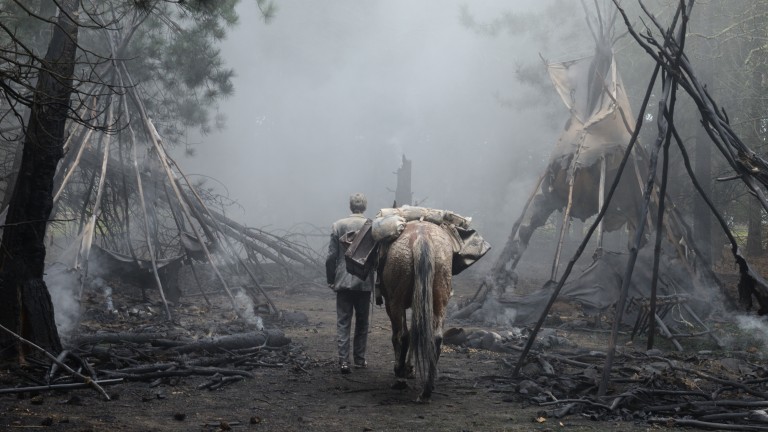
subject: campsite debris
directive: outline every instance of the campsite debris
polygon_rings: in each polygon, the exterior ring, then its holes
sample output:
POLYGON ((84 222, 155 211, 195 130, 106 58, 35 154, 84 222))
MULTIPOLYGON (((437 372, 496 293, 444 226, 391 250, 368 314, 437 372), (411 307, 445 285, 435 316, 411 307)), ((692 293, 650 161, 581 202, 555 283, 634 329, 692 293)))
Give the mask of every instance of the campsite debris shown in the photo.
MULTIPOLYGON (((595 397, 607 353, 603 351, 579 348, 571 344, 546 345, 536 342, 537 348, 528 355, 519 375, 505 374, 493 376, 490 391, 514 395, 506 401, 531 403, 542 407, 540 419, 558 419, 573 415, 589 418, 596 421, 633 421, 724 430, 766 430, 768 402, 768 372, 759 355, 743 351, 731 351, 726 358, 721 352, 704 350, 662 356, 660 350, 638 351, 625 347, 616 353, 607 394, 603 398, 595 397)), ((501 338, 488 348, 479 345, 476 349, 489 349, 503 354, 499 361, 510 371, 515 367, 529 332, 524 329, 495 333, 501 338)), ((489 331, 481 329, 466 329, 450 328, 443 341, 456 349, 469 348, 472 340, 484 340, 489 331)), ((537 338, 568 333, 558 329, 543 328, 537 338)))
MULTIPOLYGON (((103 303, 99 297, 86 297, 86 306, 98 306, 89 310, 78 328, 81 333, 70 337, 65 345, 69 348, 56 357, 50 356, 51 364, 37 359, 26 368, 13 371, 20 379, 13 388, 0 389, 0 393, 34 394, 45 391, 65 391, 86 387, 113 386, 130 381, 146 383, 148 390, 163 385, 178 385, 181 380, 201 379, 194 384, 197 389, 213 391, 247 379, 254 379, 256 369, 288 368, 301 373, 317 366, 317 361, 307 356, 299 345, 294 344, 275 326, 277 317, 258 328, 255 324, 240 320, 228 309, 225 294, 219 291, 211 299, 213 305, 205 307, 184 303, 169 304, 176 319, 173 323, 167 322, 163 314, 129 314, 122 311, 133 309, 142 309, 159 304, 156 293, 152 304, 130 304, 130 299, 135 298, 137 288, 114 291, 113 297, 118 313, 113 313, 102 307, 103 303)), ((307 316, 293 311, 292 316, 298 321, 307 316)), ((157 399, 159 393, 153 391, 149 400, 157 399)))
MULTIPOLYGON (((54 390, 62 391, 87 386, 112 385, 127 381, 146 381, 153 387, 161 383, 174 384, 182 377, 199 376, 210 376, 209 381, 199 385, 199 389, 215 390, 232 383, 254 376, 251 370, 264 367, 282 367, 292 364, 304 369, 311 361, 278 330, 269 330, 260 337, 256 334, 222 336, 197 343, 188 343, 178 346, 167 346, 152 339, 136 338, 131 342, 117 339, 114 346, 104 346, 103 339, 91 338, 91 343, 78 345, 78 354, 90 364, 96 378, 92 379, 84 377, 67 366, 62 364, 69 373, 86 379, 87 383, 72 383, 73 377, 68 375, 54 374, 53 383, 46 385, 0 389, 0 393, 21 393, 54 390)), ((109 398, 102 389, 105 398, 109 398)))

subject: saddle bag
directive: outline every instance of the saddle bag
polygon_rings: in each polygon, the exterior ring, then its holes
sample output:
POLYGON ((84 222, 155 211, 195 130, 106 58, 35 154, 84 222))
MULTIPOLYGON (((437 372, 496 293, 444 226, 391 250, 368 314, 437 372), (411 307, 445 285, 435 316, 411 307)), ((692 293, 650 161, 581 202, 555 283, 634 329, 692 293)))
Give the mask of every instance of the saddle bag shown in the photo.
POLYGON ((349 245, 345 253, 345 260, 347 272, 363 280, 366 280, 375 263, 376 254, 378 243, 374 240, 371 228, 373 223, 369 218, 358 231, 347 233, 341 241, 345 243, 348 241, 349 245))
POLYGON ((452 226, 449 231, 458 245, 458 250, 454 250, 452 265, 452 274, 457 275, 469 267, 486 254, 491 248, 490 244, 481 237, 474 229, 457 226, 452 226))

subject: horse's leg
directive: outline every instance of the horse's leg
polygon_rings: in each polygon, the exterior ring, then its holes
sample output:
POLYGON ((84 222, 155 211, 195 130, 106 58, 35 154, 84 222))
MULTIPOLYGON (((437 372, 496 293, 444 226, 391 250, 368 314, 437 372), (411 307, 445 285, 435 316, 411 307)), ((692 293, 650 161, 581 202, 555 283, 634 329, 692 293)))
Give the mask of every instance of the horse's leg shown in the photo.
MULTIPOLYGON (((414 379, 416 377, 413 362, 413 350, 409 349, 407 352, 406 363, 405 361, 406 373, 406 378, 410 379, 414 379)), ((408 333, 406 328, 407 335, 411 333, 408 333)))
POLYGON ((443 339, 444 324, 446 312, 451 290, 449 282, 447 291, 443 291, 440 301, 440 305, 435 309, 434 338, 436 349, 436 356, 438 360, 440 356, 443 339))
POLYGON ((396 374, 397 378, 408 378, 409 371, 411 374, 413 368, 409 361, 410 345, 410 334, 407 327, 407 321, 404 313, 403 313, 401 341, 401 348, 397 359, 396 374))
POLYGON ((396 381, 392 386, 393 389, 402 389, 407 388, 407 384, 402 376, 403 366, 409 340, 407 331, 405 331, 405 315, 399 307, 393 307, 392 302, 388 301, 384 303, 390 319, 392 328, 392 342, 394 350, 395 360, 394 372, 396 377, 396 381))

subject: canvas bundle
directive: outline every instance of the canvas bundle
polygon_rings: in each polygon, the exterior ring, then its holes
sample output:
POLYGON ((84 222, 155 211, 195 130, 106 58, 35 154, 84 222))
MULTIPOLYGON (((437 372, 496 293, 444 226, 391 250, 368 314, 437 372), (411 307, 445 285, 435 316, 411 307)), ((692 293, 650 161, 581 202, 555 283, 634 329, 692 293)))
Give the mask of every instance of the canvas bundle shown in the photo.
POLYGON ((424 207, 404 205, 398 208, 389 208, 381 209, 377 215, 377 218, 395 215, 402 217, 406 222, 416 220, 423 220, 440 225, 444 224, 453 225, 463 228, 468 228, 471 222, 471 218, 462 216, 451 211, 428 208, 424 207))
POLYGON ((371 229, 373 239, 377 242, 382 241, 390 241, 396 239, 401 234, 405 227, 406 221, 402 216, 395 214, 391 214, 381 217, 376 217, 373 222, 371 229))

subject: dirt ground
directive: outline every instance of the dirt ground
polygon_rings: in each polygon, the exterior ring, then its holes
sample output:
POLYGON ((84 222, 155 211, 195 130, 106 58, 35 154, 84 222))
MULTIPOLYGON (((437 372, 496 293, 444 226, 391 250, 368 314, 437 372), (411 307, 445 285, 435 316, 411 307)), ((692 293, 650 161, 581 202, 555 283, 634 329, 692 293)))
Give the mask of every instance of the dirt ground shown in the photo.
MULTIPOLYGON (((189 377, 152 387, 146 382, 126 382, 105 388, 113 399, 107 402, 94 390, 84 389, 59 392, 0 394, 0 430, 41 429, 63 431, 207 431, 230 430, 275 431, 384 431, 395 430, 464 431, 644 431, 658 428, 633 421, 597 422, 575 415, 561 420, 537 419, 540 408, 527 405, 505 382, 510 372, 508 355, 484 350, 445 347, 439 362, 440 374, 431 403, 414 403, 421 387, 418 380, 412 380, 408 390, 393 390, 393 357, 388 319, 383 308, 374 307, 369 340, 367 369, 355 369, 351 375, 342 375, 337 371, 335 331, 335 295, 327 288, 307 285, 291 290, 279 289, 269 292, 275 303, 284 311, 305 313, 308 322, 265 321, 267 326, 281 328, 292 341, 292 346, 312 361, 301 367, 287 363, 282 367, 256 368, 251 371, 256 376, 212 391, 197 389, 206 377, 189 377)), ((201 311, 201 316, 217 325, 232 315, 224 306, 201 311)), ((14 387, 18 374, 0 370, 0 388, 14 387)), ((474 284, 457 282, 455 300, 474 294, 474 284)), ((177 310, 196 308, 201 298, 182 298, 177 310)), ((446 329, 457 324, 449 322, 446 329)))

